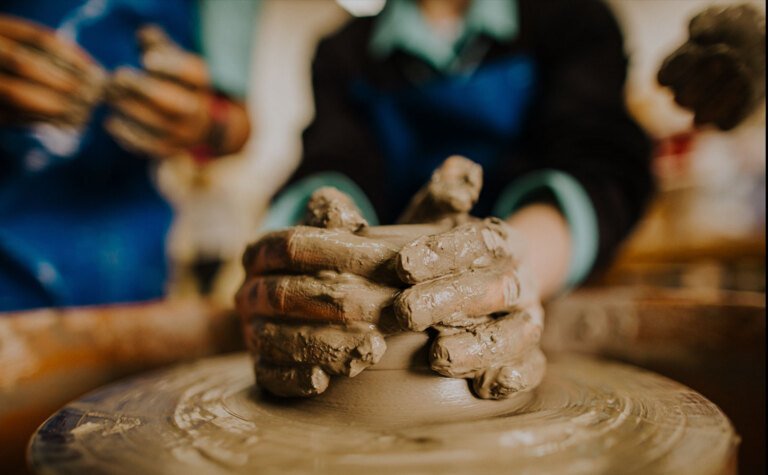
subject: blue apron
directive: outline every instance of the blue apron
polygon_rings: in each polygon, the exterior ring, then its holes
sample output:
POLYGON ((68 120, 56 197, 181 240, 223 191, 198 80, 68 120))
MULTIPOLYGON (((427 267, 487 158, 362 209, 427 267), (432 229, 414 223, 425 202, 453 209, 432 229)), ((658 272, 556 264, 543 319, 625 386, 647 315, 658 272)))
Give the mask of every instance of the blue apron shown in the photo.
MULTIPOLYGON (((482 165, 486 178, 493 177, 513 148, 520 135, 535 92, 536 74, 533 59, 520 55, 482 66, 473 72, 445 77, 393 92, 377 90, 366 83, 358 82, 352 86, 352 97, 361 105, 373 127, 380 148, 384 155, 389 183, 398 185, 388 187, 389 199, 395 209, 402 210, 413 195, 429 178, 434 170, 446 157, 456 154, 463 155, 482 165)), ((477 208, 481 213, 490 211, 491 204, 486 196, 482 196, 477 208)))
MULTIPOLYGON (((144 300, 162 297, 168 272, 165 243, 173 211, 156 189, 150 177, 151 159, 130 153, 120 148, 101 126, 108 112, 105 106, 99 106, 85 129, 58 142, 65 146, 51 146, 50 139, 61 132, 46 126, 0 127, 0 312, 48 306, 75 306, 144 300)), ((124 65, 139 67, 140 53, 135 35, 139 27, 151 23, 159 25, 181 46, 193 50, 195 30, 194 3, 190 0, 3 0, 0 11, 49 26, 74 39, 97 61, 110 71, 124 65)))

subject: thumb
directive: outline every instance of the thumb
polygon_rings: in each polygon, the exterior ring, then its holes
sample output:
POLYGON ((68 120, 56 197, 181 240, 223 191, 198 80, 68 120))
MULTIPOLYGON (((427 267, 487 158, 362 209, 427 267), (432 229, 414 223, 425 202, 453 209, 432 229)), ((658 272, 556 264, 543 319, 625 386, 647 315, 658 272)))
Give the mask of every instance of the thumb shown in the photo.
POLYGON ((305 225, 330 229, 343 229, 354 233, 369 225, 363 217, 362 213, 350 197, 334 187, 323 187, 316 190, 311 196, 308 203, 304 221, 305 225))
POLYGON ((430 180, 412 199, 405 211, 398 220, 399 223, 408 224, 416 223, 435 222, 446 218, 467 215, 478 199, 482 185, 482 167, 468 159, 460 156, 455 155, 446 159, 434 172, 430 180))

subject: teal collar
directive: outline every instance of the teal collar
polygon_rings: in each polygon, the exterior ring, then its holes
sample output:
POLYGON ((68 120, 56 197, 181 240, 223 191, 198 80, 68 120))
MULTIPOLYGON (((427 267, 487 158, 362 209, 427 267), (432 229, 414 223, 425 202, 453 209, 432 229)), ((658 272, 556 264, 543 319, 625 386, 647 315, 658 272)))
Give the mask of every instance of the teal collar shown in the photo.
POLYGON ((499 41, 509 41, 517 35, 519 26, 516 0, 473 0, 467 12, 459 33, 454 41, 446 41, 434 33, 425 21, 418 7, 416 0, 388 0, 385 8, 377 18, 369 46, 370 53, 376 58, 383 59, 399 48, 417 56, 441 71, 448 70, 458 57, 457 46, 483 33, 499 41))

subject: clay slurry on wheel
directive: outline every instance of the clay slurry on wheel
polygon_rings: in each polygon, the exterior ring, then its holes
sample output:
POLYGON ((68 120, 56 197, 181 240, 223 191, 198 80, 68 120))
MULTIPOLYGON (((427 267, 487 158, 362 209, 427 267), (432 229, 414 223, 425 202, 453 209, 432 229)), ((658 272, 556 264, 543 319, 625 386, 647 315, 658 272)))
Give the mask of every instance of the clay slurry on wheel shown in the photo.
MULTIPOLYGON (((350 401, 347 406, 317 405, 318 398, 281 401, 253 389, 253 374, 249 355, 241 354, 203 360, 109 385, 67 405, 43 424, 31 441, 29 456, 35 473, 57 474, 93 473, 158 475, 172 473, 217 475, 331 473, 335 475, 409 473, 469 474, 548 473, 567 475, 582 474, 703 475, 732 473, 738 440, 729 421, 717 407, 696 392, 660 376, 628 366, 597 361, 572 355, 552 359, 543 383, 512 413, 451 419, 451 414, 428 414, 436 399, 413 396, 407 404, 391 405, 388 417, 377 422, 366 418, 366 401, 350 401)), ((481 404, 496 405, 507 402, 474 399, 481 404)), ((429 377, 431 386, 434 379, 458 383, 462 380, 429 377)), ((364 371, 361 377, 392 371, 364 371)), ((453 402, 446 397, 438 403, 450 406, 453 402)))

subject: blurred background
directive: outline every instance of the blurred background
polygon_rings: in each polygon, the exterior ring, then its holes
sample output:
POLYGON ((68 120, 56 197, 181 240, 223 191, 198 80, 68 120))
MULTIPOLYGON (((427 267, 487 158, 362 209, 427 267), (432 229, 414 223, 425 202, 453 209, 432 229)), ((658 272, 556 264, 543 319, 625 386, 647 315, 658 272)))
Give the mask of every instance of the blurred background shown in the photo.
MULTIPOLYGON (((689 18, 712 4, 750 3, 764 12, 765 3, 700 0, 608 0, 621 24, 630 61, 627 100, 631 111, 655 141, 653 168, 658 188, 656 198, 611 268, 582 288, 549 304, 544 341, 547 351, 576 351, 632 363, 658 372, 700 391, 724 410, 741 436, 740 473, 765 473, 765 104, 732 131, 709 129, 691 134, 692 114, 676 105, 669 91, 655 79, 663 59, 686 40, 689 18)), ((385 3, 380 0, 261 0, 258 22, 253 27, 254 45, 248 102, 253 128, 252 137, 241 154, 200 167, 190 161, 164 161, 157 170, 156 181, 177 212, 168 243, 173 266, 168 300, 149 304, 0 314, 0 465, 22 473, 24 445, 37 425, 62 404, 99 385, 131 373, 205 355, 240 350, 242 345, 232 310, 234 294, 243 277, 239 260, 245 245, 255 237, 270 199, 299 163, 301 132, 313 116, 309 66, 318 38, 335 30, 353 15, 363 16, 377 13, 385 3)))
MULTIPOLYGON (((656 75, 664 58, 687 39, 687 24, 690 18, 710 5, 744 3, 740 2, 695 0, 609 1, 624 30, 626 49, 631 57, 626 100, 635 116, 657 142, 654 168, 660 192, 644 223, 638 227, 617 267, 610 275, 612 282, 639 283, 646 277, 654 282, 677 286, 698 285, 757 291, 764 289, 763 265, 752 267, 764 254, 765 196, 765 105, 738 128, 727 132, 713 130, 690 137, 692 114, 675 103, 669 90, 657 84, 656 75), (689 275, 681 269, 667 276, 668 270, 654 267, 672 258, 704 261, 703 270, 689 275), (710 264, 722 258, 734 260, 715 269, 710 264)), ((342 25, 353 11, 359 15, 375 13, 384 5, 378 0, 344 1, 265 0, 263 4, 255 41, 252 89, 248 100, 256 131, 245 152, 234 160, 223 160, 209 165, 206 195, 192 193, 192 172, 181 168, 189 163, 168 164, 161 172, 161 182, 180 210, 170 248, 181 264, 209 241, 218 242, 226 262, 214 286, 214 294, 227 301, 242 278, 236 261, 245 242, 251 238, 271 198, 298 165, 301 150, 300 135, 313 116, 309 66, 317 40, 342 25), (216 218, 221 236, 207 236, 209 218, 216 218), (206 203, 221 203, 216 211, 206 203)), ((194 289, 188 274, 180 273, 175 287, 180 294, 194 289)), ((764 11, 764 2, 750 2, 764 11)))

